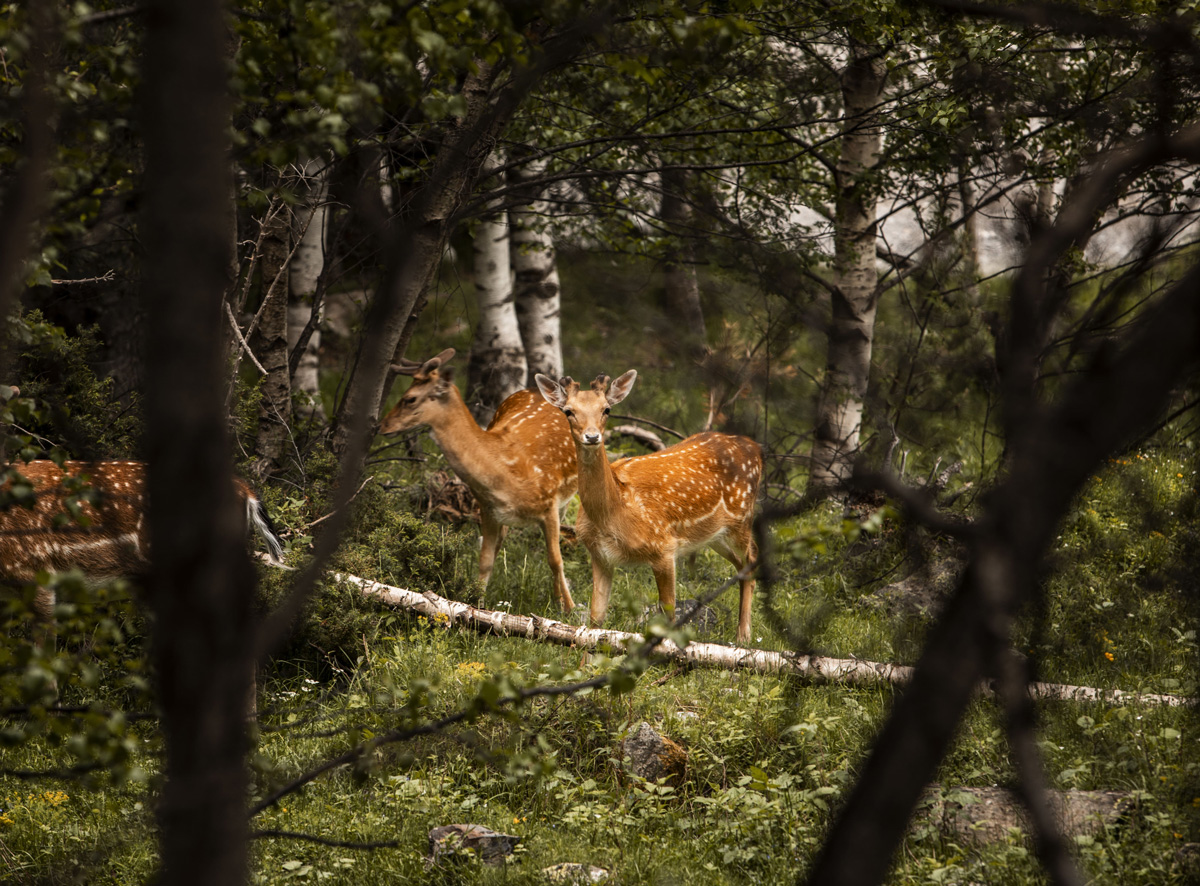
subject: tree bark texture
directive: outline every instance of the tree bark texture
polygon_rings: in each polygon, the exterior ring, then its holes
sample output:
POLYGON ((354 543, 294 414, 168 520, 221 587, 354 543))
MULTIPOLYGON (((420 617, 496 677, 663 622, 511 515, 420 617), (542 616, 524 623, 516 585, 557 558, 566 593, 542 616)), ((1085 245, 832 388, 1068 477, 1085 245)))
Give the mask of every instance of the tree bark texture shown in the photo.
POLYGON ((304 195, 292 218, 293 236, 299 239, 291 264, 289 275, 287 333, 289 352, 298 345, 311 319, 315 321, 298 359, 292 381, 292 392, 301 394, 294 408, 306 417, 313 417, 322 422, 326 419, 319 392, 319 354, 321 343, 320 319, 323 313, 322 305, 314 300, 325 265, 325 242, 328 211, 326 202, 328 160, 308 160, 302 171, 298 190, 304 195))
POLYGON ((260 473, 265 476, 272 466, 277 466, 285 450, 291 423, 291 391, 288 362, 288 315, 289 261, 291 238, 290 213, 286 208, 267 216, 264 222, 268 227, 261 241, 260 273, 262 284, 263 300, 258 316, 258 322, 250 341, 255 356, 267 373, 260 383, 259 423, 255 446, 255 452, 264 468, 260 473))
POLYGON ((506 397, 525 387, 528 369, 514 299, 507 212, 498 211, 484 216, 477 221, 473 237, 474 257, 474 278, 478 311, 478 317, 468 363, 468 396, 472 411, 481 426, 486 427, 498 406, 506 397))
POLYGON ((247 882, 247 793, 249 788, 245 713, 251 685, 253 571, 245 550, 244 523, 234 492, 223 401, 222 302, 230 262, 226 199, 231 185, 228 133, 230 128, 224 10, 219 0, 151 0, 147 7, 142 109, 146 164, 142 237, 146 256, 143 294, 148 322, 146 401, 149 511, 153 562, 149 586, 155 616, 152 651, 165 745, 164 778, 158 812, 162 882, 183 886, 247 882))
MULTIPOLYGON (((420 297, 436 272, 455 216, 476 181, 500 131, 511 115, 512 106, 495 107, 492 86, 496 71, 482 62, 467 78, 462 89, 468 112, 457 120, 440 147, 425 184, 409 202, 416 207, 413 216, 398 223, 389 250, 391 260, 382 283, 368 311, 366 329, 335 420, 333 451, 344 455, 349 449, 356 425, 367 429, 377 427, 389 362, 402 355, 395 352, 420 297)), ((366 446, 359 444, 349 473, 358 476, 366 446)))
POLYGON ((696 265, 695 242, 692 230, 693 214, 687 195, 688 174, 679 169, 664 169, 662 173, 662 195, 661 216, 671 238, 664 260, 663 269, 664 296, 669 317, 669 325, 680 338, 668 339, 682 348, 686 356, 693 360, 701 359, 705 351, 707 338, 696 265))
MULTIPOLYGON (((534 386, 534 376, 540 373, 556 379, 564 374, 561 340, 561 289, 553 240, 543 221, 549 210, 544 201, 534 194, 528 203, 510 208, 511 260, 514 273, 514 302, 527 364, 526 388, 534 386)), ((510 182, 520 184, 540 176, 546 167, 544 163, 532 162, 524 166, 518 166, 509 172, 510 182)))
POLYGON ((882 131, 876 116, 886 77, 886 66, 880 49, 852 40, 849 60, 841 81, 844 106, 844 118, 836 176, 835 251, 831 292, 832 314, 827 339, 826 371, 819 398, 809 481, 810 490, 823 494, 841 485, 849 477, 859 448, 864 404, 868 386, 877 297, 878 274, 876 264, 876 196, 869 180, 882 147, 882 131))

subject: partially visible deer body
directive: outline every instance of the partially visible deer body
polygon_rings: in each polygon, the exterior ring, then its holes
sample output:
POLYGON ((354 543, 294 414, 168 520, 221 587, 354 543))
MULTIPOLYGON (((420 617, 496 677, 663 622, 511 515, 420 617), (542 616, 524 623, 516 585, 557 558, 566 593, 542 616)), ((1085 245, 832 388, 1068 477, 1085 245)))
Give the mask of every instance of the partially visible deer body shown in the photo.
MULTIPOLYGON (((637 372, 631 369, 610 385, 608 376, 600 375, 586 391, 568 376, 557 382, 542 374, 535 377, 543 396, 567 416, 578 459, 581 511, 575 530, 591 554, 594 578, 589 620, 594 627, 604 623, 615 565, 627 563, 646 564, 653 570, 663 611, 674 617, 676 558, 708 544, 743 573, 757 556, 751 526, 762 470, 761 449, 755 441, 745 437, 713 432, 699 433, 656 453, 609 462, 602 437, 610 408, 630 394, 637 372)), ((742 578, 737 642, 749 642, 754 581, 747 575, 742 578)))
POLYGON ((482 539, 479 578, 484 587, 488 584, 498 549, 509 526, 537 524, 543 528, 556 599, 565 613, 575 608, 564 572, 560 548, 560 513, 577 488, 576 456, 566 419, 532 390, 520 390, 502 401, 486 431, 477 424, 453 382, 452 368, 443 365, 455 355, 451 348, 421 364, 410 362, 392 368, 414 379, 401 400, 383 419, 380 432, 390 435, 426 424, 456 474, 468 485, 480 506, 482 539))
MULTIPOLYGON (((135 576, 146 573, 150 564, 149 535, 144 495, 146 464, 138 461, 68 461, 61 467, 53 461, 41 460, 14 466, 31 485, 34 499, 30 508, 16 502, 0 513, 0 582, 33 582, 40 571, 59 571, 75 568, 94 579, 135 576), (77 499, 77 517, 68 508, 69 499, 77 499)), ((281 564, 282 547, 258 498, 244 481, 233 479, 245 507, 246 519, 266 543, 272 563, 281 564)), ((43 645, 53 640, 54 592, 39 586, 35 598, 36 642, 43 645)))

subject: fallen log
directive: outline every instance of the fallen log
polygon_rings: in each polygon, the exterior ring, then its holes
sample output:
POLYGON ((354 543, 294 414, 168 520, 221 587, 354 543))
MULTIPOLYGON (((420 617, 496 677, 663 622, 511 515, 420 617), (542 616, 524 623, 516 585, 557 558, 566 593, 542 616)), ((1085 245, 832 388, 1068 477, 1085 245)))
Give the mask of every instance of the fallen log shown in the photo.
MULTIPOLYGON (((589 650, 611 649, 621 653, 645 643, 644 634, 580 626, 544 617, 519 615, 474 607, 430 592, 416 592, 347 574, 333 573, 330 579, 358 586, 362 593, 390 605, 418 612, 432 619, 499 634, 589 650)), ((651 652, 652 658, 734 670, 743 669, 763 673, 786 673, 814 681, 869 685, 884 683, 903 686, 911 677, 913 668, 897 664, 746 648, 707 642, 693 642, 682 648, 669 639, 662 639, 651 652)), ((1176 706, 1193 704, 1193 699, 1177 696, 1039 682, 1028 685, 1033 698, 1098 703, 1143 703, 1176 706)), ((980 686, 980 694, 991 695, 990 686, 980 686)))

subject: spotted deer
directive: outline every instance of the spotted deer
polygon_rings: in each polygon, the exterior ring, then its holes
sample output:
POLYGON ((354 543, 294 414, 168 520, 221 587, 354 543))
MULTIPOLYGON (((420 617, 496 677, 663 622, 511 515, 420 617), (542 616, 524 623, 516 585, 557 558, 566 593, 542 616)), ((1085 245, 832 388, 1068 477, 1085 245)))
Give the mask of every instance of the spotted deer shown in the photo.
MULTIPOLYGON (((589 615, 592 626, 601 626, 606 613, 615 565, 628 563, 649 565, 654 574, 662 610, 674 616, 677 556, 710 545, 743 573, 757 555, 751 525, 762 469, 761 448, 750 438, 714 432, 699 433, 656 453, 609 462, 602 437, 610 408, 629 396, 637 373, 631 369, 610 384, 608 375, 600 375, 586 391, 568 376, 557 382, 542 374, 535 379, 544 398, 563 412, 568 421, 579 466, 579 493, 582 507, 575 529, 592 558, 593 586, 589 615)), ((749 641, 754 580, 745 574, 742 579, 737 641, 744 644, 749 641)))
POLYGON ((468 485, 480 507, 482 540, 478 579, 486 589, 493 569, 495 557, 509 526, 540 524, 545 538, 555 597, 565 613, 574 608, 563 566, 560 545, 560 514, 577 488, 576 456, 566 419, 532 390, 520 390, 502 401, 486 431, 477 424, 453 382, 453 368, 445 365, 454 355, 454 349, 448 349, 421 364, 409 361, 393 366, 397 373, 413 376, 412 384, 381 424, 381 432, 388 435, 426 425, 456 474, 468 485))
MULTIPOLYGON (((0 512, 0 582, 35 582, 39 572, 77 569, 93 579, 143 575, 149 567, 149 527, 146 520, 145 493, 146 464, 138 461, 67 461, 61 466, 47 459, 12 465, 23 479, 16 482, 30 487, 28 502, 25 495, 0 512)), ((259 499, 245 482, 235 477, 234 482, 245 509, 247 524, 254 527, 267 546, 269 560, 278 566, 282 564, 282 546, 259 499)), ((53 640, 54 591, 39 585, 34 600, 35 641, 41 645, 53 640)), ((17 489, 11 480, 2 487, 11 493, 17 489)))

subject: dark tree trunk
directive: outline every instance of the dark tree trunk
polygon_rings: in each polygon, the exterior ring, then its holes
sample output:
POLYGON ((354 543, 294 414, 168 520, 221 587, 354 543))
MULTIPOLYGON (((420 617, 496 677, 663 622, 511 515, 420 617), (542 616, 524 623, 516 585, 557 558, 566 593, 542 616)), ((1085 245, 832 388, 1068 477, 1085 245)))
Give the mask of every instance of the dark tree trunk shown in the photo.
POLYGON ((707 342, 705 323, 700 297, 700 288, 697 274, 692 209, 687 197, 687 173, 677 169, 665 169, 662 173, 662 197, 661 216, 673 239, 664 260, 664 294, 671 326, 677 336, 669 339, 679 346, 691 360, 698 361, 704 356, 707 342))
POLYGON ((148 483, 153 559, 150 589, 155 621, 152 649, 165 743, 164 782, 158 810, 162 882, 178 886, 245 883, 247 878, 247 746, 245 713, 251 681, 251 609, 254 575, 244 547, 243 524, 233 490, 223 403, 221 309, 230 263, 227 210, 230 176, 227 136, 230 127, 224 11, 219 0, 151 0, 147 8, 142 109, 146 151, 145 201, 142 233, 146 259, 144 294, 148 326, 146 395, 148 483))
MULTIPOLYGON (((396 351, 417 308, 423 304, 422 295, 437 270, 456 212, 474 184, 500 130, 510 117, 511 106, 496 107, 491 85, 496 73, 483 63, 467 79, 463 88, 467 111, 441 145, 426 183, 409 201, 416 208, 414 216, 401 223, 389 248, 392 258, 384 280, 369 309, 367 327, 334 423, 333 450, 343 456, 350 449, 356 427, 368 429, 377 427, 385 383, 389 382, 388 363, 404 354, 396 351)), ((352 454, 349 475, 359 474, 366 447, 360 442, 352 454)))
POLYGON ((288 322, 289 260, 291 233, 290 214, 285 208, 266 217, 267 230, 262 241, 260 266, 263 294, 263 300, 258 316, 258 323, 250 343, 256 357, 267 373, 260 383, 259 425, 255 445, 260 467, 255 472, 265 477, 278 465, 285 450, 291 423, 291 392, 289 375, 288 322))

